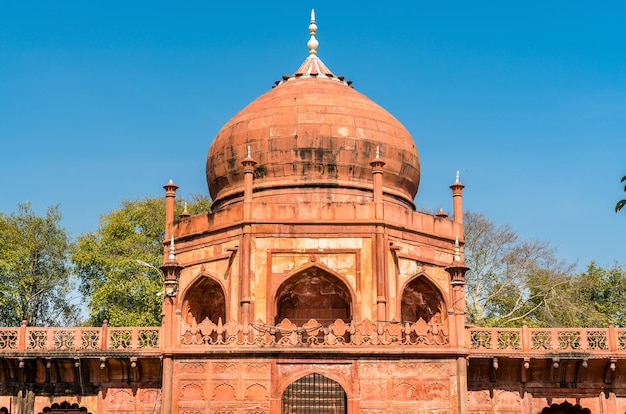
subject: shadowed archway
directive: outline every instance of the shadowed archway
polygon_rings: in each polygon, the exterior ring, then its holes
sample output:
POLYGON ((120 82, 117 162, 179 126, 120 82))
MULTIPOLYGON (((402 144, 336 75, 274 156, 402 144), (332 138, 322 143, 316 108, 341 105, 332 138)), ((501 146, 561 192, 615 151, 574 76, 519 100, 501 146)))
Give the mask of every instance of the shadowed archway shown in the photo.
POLYGON ((347 414, 347 396, 340 384, 318 373, 311 373, 295 381, 288 386, 283 393, 281 400, 281 414, 288 414, 297 413, 300 414, 347 414))
POLYGON ((584 408, 577 404, 573 405, 566 401, 560 404, 553 404, 549 407, 543 409, 540 414, 591 414, 591 409, 584 408))
POLYGON ((347 287, 340 279, 328 272, 318 267, 310 267, 294 275, 288 279, 279 287, 276 298, 276 305, 277 309, 275 321, 276 325, 286 318, 297 325, 301 325, 313 318, 323 324, 329 324, 339 319, 349 323, 352 317, 351 296, 347 287))
POLYGON ((40 414, 92 414, 84 407, 82 407, 75 403, 71 404, 65 401, 59 404, 55 403, 48 407, 44 408, 40 414))
POLYGON ((402 294, 401 307, 401 316, 403 322, 416 322, 421 319, 428 323, 444 323, 446 316, 445 303, 439 290, 430 283, 426 277, 416 277, 406 285, 402 294))
POLYGON ((183 317, 185 321, 190 324, 194 321, 199 324, 207 319, 216 324, 217 324, 220 317, 224 323, 226 320, 226 303, 224 291, 219 283, 212 278, 204 276, 195 281, 188 289, 183 304, 183 317))

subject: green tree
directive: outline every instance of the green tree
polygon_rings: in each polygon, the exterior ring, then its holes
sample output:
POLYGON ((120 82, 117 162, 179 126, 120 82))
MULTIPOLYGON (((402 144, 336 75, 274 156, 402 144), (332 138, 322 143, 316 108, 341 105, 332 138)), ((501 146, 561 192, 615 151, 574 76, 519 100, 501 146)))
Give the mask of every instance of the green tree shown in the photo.
POLYGON ((622 327, 626 327, 626 271, 623 266, 616 262, 609 268, 603 268, 599 266, 593 261, 587 267, 586 271, 580 273, 575 277, 578 286, 575 293, 580 300, 590 304, 589 309, 584 317, 584 326, 606 326, 610 320, 617 326, 622 327))
POLYGON ((466 276, 466 291, 468 323, 483 326, 518 326, 525 320, 537 320, 536 325, 542 325, 539 315, 549 305, 549 301, 569 282, 568 276, 571 271, 571 266, 556 257, 555 250, 548 242, 533 240, 523 240, 509 225, 497 225, 481 213, 465 212, 464 219, 465 245, 464 250, 466 262, 470 268, 466 276))
POLYGON ((30 203, 18 204, 17 212, 9 214, 0 213, 0 326, 18 326, 23 319, 30 325, 44 326, 49 325, 72 325, 78 323, 78 305, 72 304, 69 297, 72 287, 68 257, 70 246, 70 240, 65 230, 60 224, 62 216, 57 205, 46 208, 44 217, 35 214, 30 203))
MULTIPOLYGON (((621 199, 623 200, 618 201, 616 205, 615 210, 617 212, 621 210, 625 205, 626 207, 626 199, 621 199)), ((622 183, 626 181, 626 176, 623 176, 621 180, 622 183)), ((626 193, 626 186, 625 184, 624 190, 626 193)))
MULTIPOLYGON (((89 324, 101 325, 106 318, 111 326, 153 326, 160 325, 161 300, 157 294, 162 290, 161 276, 157 268, 162 264, 165 227, 165 203, 163 198, 146 197, 142 199, 123 201, 121 207, 101 217, 98 230, 82 234, 78 237, 72 253, 72 260, 81 282, 80 290, 86 299, 89 311, 89 324)), ((192 214, 209 211, 210 203, 207 197, 196 195, 191 198, 188 212, 192 214)), ((181 212, 183 200, 177 198, 177 207, 181 212)))

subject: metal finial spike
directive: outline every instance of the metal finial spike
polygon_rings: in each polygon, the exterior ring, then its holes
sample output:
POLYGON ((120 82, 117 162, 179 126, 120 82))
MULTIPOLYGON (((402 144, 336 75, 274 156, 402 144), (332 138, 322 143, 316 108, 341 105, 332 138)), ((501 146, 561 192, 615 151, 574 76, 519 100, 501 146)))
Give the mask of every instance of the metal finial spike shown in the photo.
POLYGON ((376 157, 374 158, 379 159, 380 157, 380 149, 378 145, 376 148, 376 157))
POLYGON ((251 148, 249 144, 247 147, 247 157, 250 158, 251 158, 251 148))
POLYGON ((168 259, 173 261, 174 259, 175 261, 175 248, 174 241, 174 237, 172 234, 170 243, 169 254, 168 259))
POLYGON ((454 182, 459 183, 459 172, 457 169, 456 176, 456 181, 454 182))
POLYGON ((317 29, 317 26, 315 20, 315 16, 314 9, 312 9, 311 14, 311 19, 309 27, 310 37, 309 41, 307 43, 309 50, 309 55, 317 55, 317 50, 319 43, 315 37, 317 29))

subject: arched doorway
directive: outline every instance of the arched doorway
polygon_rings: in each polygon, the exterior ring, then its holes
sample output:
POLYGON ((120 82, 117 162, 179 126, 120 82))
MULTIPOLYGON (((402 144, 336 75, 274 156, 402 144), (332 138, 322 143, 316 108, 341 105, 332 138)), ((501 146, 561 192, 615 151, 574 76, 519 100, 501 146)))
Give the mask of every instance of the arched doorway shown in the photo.
POLYGON ((190 324, 194 321, 199 324, 207 319, 216 324, 220 318, 226 323, 226 303, 224 291, 219 283, 210 277, 203 276, 193 283, 187 290, 183 304, 183 317, 186 323, 190 324))
POLYGON ((351 296, 347 287, 339 278, 318 267, 310 267, 292 276, 283 283, 278 290, 276 298, 276 304, 277 310, 275 320, 276 325, 286 318, 295 324, 300 326, 313 319, 322 324, 330 324, 339 319, 349 323, 352 317, 351 296))
POLYGON ((560 404, 553 404, 549 407, 543 409, 540 414, 591 414, 591 409, 584 408, 577 404, 573 405, 566 401, 560 404))
POLYGON ((446 317, 445 304, 439 290, 429 283, 425 277, 416 277, 407 284, 402 294, 401 307, 401 316, 403 322, 416 322, 421 319, 428 323, 443 323, 446 317))
POLYGON ((281 414, 347 414, 347 396, 340 384, 318 373, 312 373, 301 378, 295 381, 288 386, 283 393, 281 400, 281 414))

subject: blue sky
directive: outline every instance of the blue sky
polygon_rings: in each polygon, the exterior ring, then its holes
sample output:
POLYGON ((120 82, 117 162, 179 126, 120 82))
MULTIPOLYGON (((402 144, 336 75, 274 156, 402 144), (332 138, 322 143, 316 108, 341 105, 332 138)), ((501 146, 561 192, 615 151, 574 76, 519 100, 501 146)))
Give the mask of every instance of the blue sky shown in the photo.
POLYGON ((18 202, 31 201, 38 212, 60 202, 64 224, 73 235, 97 229, 99 214, 115 209, 123 199, 163 195, 161 186, 171 178, 181 187, 178 194, 207 193, 204 172, 207 150, 222 124, 286 73, 293 73, 307 55, 309 9, 316 8, 320 58, 336 73, 354 81, 354 86, 395 115, 413 135, 421 156, 422 178, 416 204, 451 211, 450 186, 458 169, 465 188, 464 208, 485 213, 498 224, 509 224, 524 237, 548 240, 559 250, 559 256, 583 266, 593 259, 605 266, 616 260, 626 264, 624 241, 626 213, 614 214, 615 202, 626 195, 619 181, 626 172, 626 4, 622 2, 533 1, 515 2, 330 2, 213 2, 209 1, 163 2, 8 1, 0 3, 0 173, 4 180, 0 211, 15 211, 18 202))

